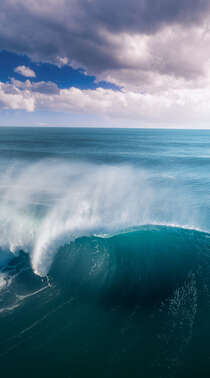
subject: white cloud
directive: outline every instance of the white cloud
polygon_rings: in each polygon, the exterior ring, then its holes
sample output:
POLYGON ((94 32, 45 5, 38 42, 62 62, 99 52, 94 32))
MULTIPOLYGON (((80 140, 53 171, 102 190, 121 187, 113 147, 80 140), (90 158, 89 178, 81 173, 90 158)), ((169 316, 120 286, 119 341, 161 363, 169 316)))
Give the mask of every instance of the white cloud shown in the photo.
POLYGON ((56 62, 55 62, 59 68, 60 68, 68 64, 69 62, 69 61, 67 57, 61 57, 57 56, 56 58, 56 62))
POLYGON ((28 80, 24 83, 15 80, 10 83, 0 83, 0 107, 4 109, 18 109, 30 112, 37 110, 46 110, 52 112, 63 112, 78 115, 85 114, 98 116, 108 121, 112 120, 119 125, 126 122, 131 126, 139 126, 161 124, 165 123, 166 127, 173 126, 192 126, 196 124, 202 125, 206 127, 209 123, 210 115, 210 88, 202 89, 203 88, 192 89, 173 89, 160 93, 145 94, 128 90, 118 91, 114 91, 110 89, 97 88, 96 90, 81 90, 77 88, 61 89, 54 92, 47 93, 44 91, 38 91, 33 89, 33 85, 38 83, 32 83, 28 80))
POLYGON ((33 112, 35 109, 35 100, 30 91, 26 90, 22 91, 18 88, 14 86, 8 86, 8 85, 4 83, 0 83, 0 108, 5 109, 19 110, 20 109, 25 110, 29 112, 33 112))
POLYGON ((14 71, 19 74, 25 77, 35 78, 36 76, 35 72, 31 69, 30 68, 23 65, 19 66, 17 66, 14 71))
POLYGON ((209 76, 210 58, 209 54, 210 36, 210 30, 208 30, 206 25, 192 26, 187 29, 179 25, 172 26, 168 25, 152 35, 144 35, 123 33, 114 36, 106 31, 105 34, 107 42, 111 47, 118 67, 109 68, 98 73, 97 80, 105 80, 116 84, 127 89, 144 91, 149 93, 154 92, 180 88, 190 88, 204 87, 209 84, 209 76))

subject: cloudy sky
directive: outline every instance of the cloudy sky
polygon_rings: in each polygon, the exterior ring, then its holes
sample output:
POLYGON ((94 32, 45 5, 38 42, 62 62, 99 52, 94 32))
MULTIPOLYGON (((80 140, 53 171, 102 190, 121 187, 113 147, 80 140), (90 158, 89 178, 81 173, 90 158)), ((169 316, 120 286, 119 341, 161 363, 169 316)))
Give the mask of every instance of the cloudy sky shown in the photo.
POLYGON ((0 125, 57 126, 159 127, 210 128, 210 0, 51 0, 1 0, 0 9, 0 125))

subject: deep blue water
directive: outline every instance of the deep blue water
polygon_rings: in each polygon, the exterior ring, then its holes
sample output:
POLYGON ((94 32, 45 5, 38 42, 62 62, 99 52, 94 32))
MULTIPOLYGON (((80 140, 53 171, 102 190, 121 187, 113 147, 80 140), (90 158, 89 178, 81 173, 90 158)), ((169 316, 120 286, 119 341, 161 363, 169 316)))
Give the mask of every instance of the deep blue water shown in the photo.
POLYGON ((0 128, 0 362, 2 377, 89 377, 193 378, 210 376, 210 331, 209 327, 210 309, 210 131, 185 130, 24 128, 0 128))

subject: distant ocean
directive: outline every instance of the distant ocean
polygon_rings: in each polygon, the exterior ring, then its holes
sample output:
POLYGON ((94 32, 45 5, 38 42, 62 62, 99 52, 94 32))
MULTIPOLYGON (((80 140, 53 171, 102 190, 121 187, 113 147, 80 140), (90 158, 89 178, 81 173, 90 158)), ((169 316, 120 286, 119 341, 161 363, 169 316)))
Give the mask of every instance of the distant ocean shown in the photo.
POLYGON ((108 378, 210 378, 210 148, 210 131, 186 130, 46 128, 0 128, 0 377, 5 378, 9 377, 108 378))

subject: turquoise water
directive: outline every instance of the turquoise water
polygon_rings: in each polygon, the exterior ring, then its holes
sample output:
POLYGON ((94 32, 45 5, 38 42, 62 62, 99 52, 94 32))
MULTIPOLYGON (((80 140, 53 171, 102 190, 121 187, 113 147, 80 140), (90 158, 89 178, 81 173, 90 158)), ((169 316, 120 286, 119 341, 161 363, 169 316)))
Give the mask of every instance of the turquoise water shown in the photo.
POLYGON ((122 129, 0 128, 0 362, 2 377, 107 377, 177 378, 210 376, 210 331, 209 327, 210 305, 210 131, 122 129))

